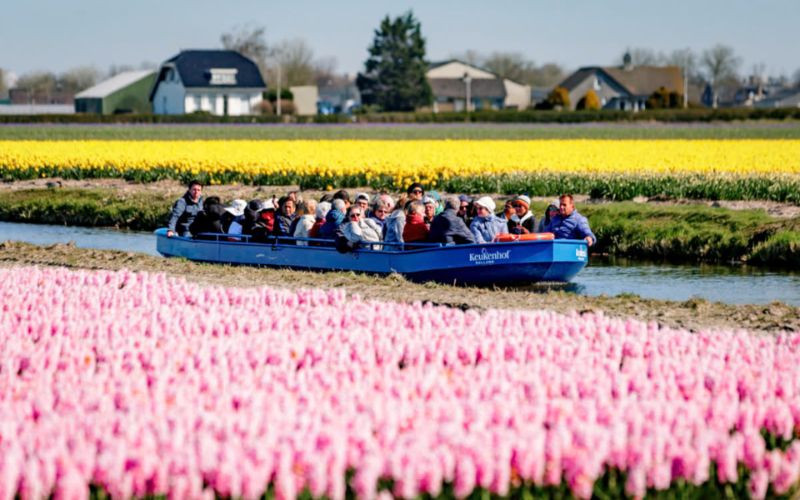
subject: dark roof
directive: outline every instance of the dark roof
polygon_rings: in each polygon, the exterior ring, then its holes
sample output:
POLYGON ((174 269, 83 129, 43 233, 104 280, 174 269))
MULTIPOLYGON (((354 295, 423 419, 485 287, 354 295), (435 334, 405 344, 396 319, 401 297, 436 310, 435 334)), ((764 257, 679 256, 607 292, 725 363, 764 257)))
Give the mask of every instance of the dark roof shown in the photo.
MULTIPOLYGON (((433 78, 428 80, 435 97, 459 98, 466 99, 466 83, 460 78, 433 78)), ((503 80, 497 78, 493 79, 473 78, 470 85, 471 98, 503 98, 507 97, 503 80)))
POLYGON ((257 65, 252 60, 233 50, 185 50, 168 60, 167 63, 172 63, 176 66, 182 82, 185 87, 210 87, 210 68, 234 68, 238 70, 236 76, 236 83, 223 86, 227 88, 264 88, 265 84, 257 65))
POLYGON ((566 78, 559 86, 563 87, 570 91, 577 86, 589 76, 597 72, 602 72, 613 81, 617 83, 632 95, 650 95, 661 87, 674 91, 681 91, 683 87, 681 67, 675 66, 639 66, 628 69, 620 67, 587 67, 581 68, 566 78))

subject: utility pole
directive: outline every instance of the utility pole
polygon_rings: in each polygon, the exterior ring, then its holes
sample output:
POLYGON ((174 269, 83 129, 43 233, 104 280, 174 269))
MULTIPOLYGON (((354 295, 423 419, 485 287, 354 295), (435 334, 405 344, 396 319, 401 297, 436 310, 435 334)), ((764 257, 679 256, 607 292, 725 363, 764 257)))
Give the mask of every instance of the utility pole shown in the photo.
POLYGON ((684 65, 683 72, 683 107, 684 109, 688 108, 688 72, 686 67, 684 65))
POLYGON ((465 109, 468 114, 470 110, 471 102, 471 82, 472 78, 469 73, 465 72, 463 78, 464 83, 465 81, 466 89, 466 98, 465 109))
POLYGON ((281 117, 281 69, 280 60, 277 63, 277 86, 276 109, 276 114, 281 117))

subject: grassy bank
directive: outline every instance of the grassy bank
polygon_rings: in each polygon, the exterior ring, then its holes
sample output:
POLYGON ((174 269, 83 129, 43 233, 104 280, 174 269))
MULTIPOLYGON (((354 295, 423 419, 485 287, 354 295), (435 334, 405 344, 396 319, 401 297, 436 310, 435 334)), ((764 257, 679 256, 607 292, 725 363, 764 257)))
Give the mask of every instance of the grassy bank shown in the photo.
POLYGON ((0 140, 299 140, 303 139, 352 140, 420 140, 424 139, 497 140, 570 139, 800 139, 800 121, 783 122, 743 122, 704 124, 627 123, 553 124, 354 124, 323 125, 241 124, 134 124, 0 125, 0 140))
MULTIPOLYGON (((592 252, 642 259, 667 260, 677 262, 740 262, 797 269, 800 265, 800 217, 781 219, 770 216, 763 209, 735 210, 704 205, 646 204, 627 202, 580 205, 580 211, 588 216, 598 239, 592 252)), ((180 193, 180 188, 174 186, 170 189, 148 188, 121 190, 110 187, 35 189, 7 190, 0 198, 0 220, 19 222, 44 223, 84 226, 106 226, 139 230, 151 230, 164 225, 170 205, 180 193)), ((237 191, 221 187, 215 192, 227 200, 236 196, 246 198, 270 196, 272 191, 245 186, 237 191)), ((544 203, 533 203, 533 210, 537 215, 543 213, 544 203)), ((215 194, 214 187, 209 187, 206 194, 215 194)))
POLYGON ((643 321, 654 321, 665 326, 695 330, 707 328, 746 329, 753 331, 774 333, 800 329, 800 308, 775 303, 768 305, 728 305, 699 299, 677 302, 643 299, 633 295, 589 297, 557 290, 544 293, 532 293, 528 290, 457 287, 433 283, 420 284, 409 282, 397 275, 382 278, 348 272, 315 273, 303 271, 196 263, 183 259, 165 259, 142 254, 103 250, 84 249, 65 244, 42 246, 13 242, 0 243, 0 265, 39 265, 62 266, 73 268, 162 272, 204 284, 247 287, 267 285, 289 289, 308 288, 344 288, 349 293, 376 300, 407 302, 421 301, 465 309, 546 309, 564 313, 576 312, 583 313, 602 311, 611 316, 636 318, 643 321))

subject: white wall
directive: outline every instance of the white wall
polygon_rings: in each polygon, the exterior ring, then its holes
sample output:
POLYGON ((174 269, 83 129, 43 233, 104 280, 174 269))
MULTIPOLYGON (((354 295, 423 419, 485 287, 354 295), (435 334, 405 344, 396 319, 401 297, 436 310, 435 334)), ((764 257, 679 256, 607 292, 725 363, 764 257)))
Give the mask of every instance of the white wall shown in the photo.
POLYGON ((293 102, 296 114, 302 116, 309 116, 317 114, 317 103, 319 99, 318 87, 313 85, 306 86, 299 86, 289 87, 293 95, 293 102))
POLYGON ((504 103, 504 107, 514 107, 519 110, 525 110, 530 106, 531 94, 531 87, 527 85, 522 85, 507 79, 503 81, 506 93, 506 97, 504 103))
POLYGON ((191 90, 187 91, 184 101, 185 112, 189 113, 200 110, 208 112, 215 115, 222 116, 224 113, 224 96, 228 95, 228 116, 234 116, 254 114, 256 111, 256 107, 262 99, 262 94, 259 92, 237 92, 229 89, 223 92, 211 90, 191 90))
POLYGON ((179 79, 174 81, 163 81, 159 82, 153 100, 153 112, 156 114, 185 114, 185 101, 184 97, 186 93, 182 83, 179 79))
POLYGON ((493 79, 496 75, 480 69, 460 62, 454 61, 429 70, 426 74, 427 78, 462 78, 466 72, 468 74, 473 78, 493 79))

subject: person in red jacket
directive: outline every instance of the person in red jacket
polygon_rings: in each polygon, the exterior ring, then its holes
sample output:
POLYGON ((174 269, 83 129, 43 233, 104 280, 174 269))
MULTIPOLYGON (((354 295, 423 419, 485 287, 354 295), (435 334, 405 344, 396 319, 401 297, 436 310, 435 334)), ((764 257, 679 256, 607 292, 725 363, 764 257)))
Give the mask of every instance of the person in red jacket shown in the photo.
POLYGON ((406 222, 403 232, 403 242, 408 243, 422 241, 426 241, 430 227, 424 222, 424 204, 420 201, 412 201, 408 208, 406 222))

